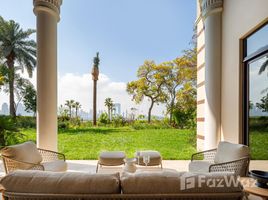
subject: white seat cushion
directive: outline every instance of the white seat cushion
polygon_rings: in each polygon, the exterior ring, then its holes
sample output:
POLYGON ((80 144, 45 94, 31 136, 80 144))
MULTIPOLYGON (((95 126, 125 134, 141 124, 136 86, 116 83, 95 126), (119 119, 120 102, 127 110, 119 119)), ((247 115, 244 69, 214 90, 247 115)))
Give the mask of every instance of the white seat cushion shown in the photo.
POLYGON ((46 172, 47 171, 58 172, 62 172, 67 171, 67 163, 65 161, 61 160, 56 160, 56 161, 41 163, 44 167, 46 172))
POLYGON ((124 159, 126 156, 124 152, 122 151, 106 151, 108 152, 104 152, 100 153, 99 158, 99 164, 103 165, 112 166, 120 165, 124 164, 124 159))
POLYGON ((162 159, 161 154, 157 151, 151 150, 148 150, 144 151, 139 151, 135 153, 135 157, 138 159, 139 159, 140 160, 136 162, 140 164, 138 165, 145 165, 145 163, 143 161, 143 156, 149 156, 150 158, 150 163, 149 161, 148 166, 153 166, 160 165, 162 161, 162 159), (138 154, 139 154, 139 158, 138 158, 138 154))
POLYGON ((189 166, 189 172, 200 172, 204 173, 209 172, 209 168, 212 163, 204 161, 192 161, 191 163, 190 161, 188 168, 189 166))
POLYGON ((244 157, 248 157, 249 155, 249 149, 247 146, 240 144, 235 144, 227 142, 224 141, 219 143, 216 154, 214 160, 215 163, 220 163, 233 161, 244 157))

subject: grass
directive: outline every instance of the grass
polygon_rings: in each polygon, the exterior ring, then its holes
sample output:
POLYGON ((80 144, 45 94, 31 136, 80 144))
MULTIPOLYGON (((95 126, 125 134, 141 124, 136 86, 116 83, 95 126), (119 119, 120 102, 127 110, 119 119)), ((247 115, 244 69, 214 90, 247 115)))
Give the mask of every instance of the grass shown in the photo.
MULTIPOLYGON (((158 150, 166 160, 186 160, 190 159, 192 153, 196 152, 196 139, 194 131, 186 130, 180 130, 171 128, 157 129, 152 129, 154 128, 136 130, 129 127, 112 128, 108 127, 104 127, 96 128, 90 127, 88 128, 59 130, 58 141, 59 147, 59 151, 65 153, 68 160, 76 160, 97 159, 100 152, 103 151, 121 150, 126 152, 128 157, 133 157, 135 150, 158 150)), ((268 160, 268 131, 250 131, 250 140, 251 158, 255 160, 268 160)), ((26 137, 22 140, 36 140, 36 129, 23 129, 22 132, 26 137)))
MULTIPOLYGON (((121 150, 126 152, 128 157, 133 157, 135 150, 158 150, 162 155, 163 159, 170 160, 187 160, 191 158, 192 153, 196 152, 196 139, 194 131, 186 130, 180 130, 171 128, 161 129, 145 129, 137 130, 127 127, 113 128, 105 127, 95 128, 92 127, 88 128, 59 130, 58 141, 59 147, 59 151, 64 153, 69 160, 76 160, 97 159, 100 152, 103 151, 121 150)), ((23 129, 22 132, 26 136, 23 140, 35 140, 36 129, 23 129)))
POLYGON ((252 159, 259 160, 268 160, 268 131, 251 131, 250 134, 250 143, 251 155, 252 159))

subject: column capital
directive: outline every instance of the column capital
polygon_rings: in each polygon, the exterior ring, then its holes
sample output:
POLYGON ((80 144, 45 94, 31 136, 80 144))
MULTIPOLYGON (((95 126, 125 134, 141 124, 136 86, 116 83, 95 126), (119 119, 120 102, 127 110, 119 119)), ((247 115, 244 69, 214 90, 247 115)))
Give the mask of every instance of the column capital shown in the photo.
POLYGON ((51 13, 56 16, 58 21, 60 20, 60 7, 62 4, 62 0, 33 0, 34 10, 34 12, 36 15, 38 11, 45 11, 51 13))
POLYGON ((223 0, 200 0, 201 12, 203 20, 204 19, 210 15, 214 14, 215 13, 222 12, 223 8, 223 0))

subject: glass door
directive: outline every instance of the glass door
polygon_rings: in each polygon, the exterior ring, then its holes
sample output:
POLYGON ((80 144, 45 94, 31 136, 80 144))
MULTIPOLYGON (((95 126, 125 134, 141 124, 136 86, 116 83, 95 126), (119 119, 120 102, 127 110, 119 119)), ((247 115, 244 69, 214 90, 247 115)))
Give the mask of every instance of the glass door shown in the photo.
POLYGON ((251 61, 247 63, 248 70, 247 68, 248 74, 248 108, 248 145, 250 146, 251 154, 252 159, 258 159, 262 160, 264 159, 268 159, 268 54, 265 54, 258 57, 251 61))

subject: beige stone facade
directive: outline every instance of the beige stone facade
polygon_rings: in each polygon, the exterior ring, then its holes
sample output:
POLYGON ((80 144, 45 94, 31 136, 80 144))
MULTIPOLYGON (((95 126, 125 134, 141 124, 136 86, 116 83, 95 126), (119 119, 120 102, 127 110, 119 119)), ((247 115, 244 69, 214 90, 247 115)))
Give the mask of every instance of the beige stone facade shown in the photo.
POLYGON ((263 24, 268 22, 268 0, 197 0, 197 18, 196 22, 197 32, 197 48, 198 52, 197 61, 197 144, 198 151, 214 147, 221 140, 237 143, 242 143, 243 132, 242 125, 242 59, 243 47, 242 43, 243 39, 263 24))

